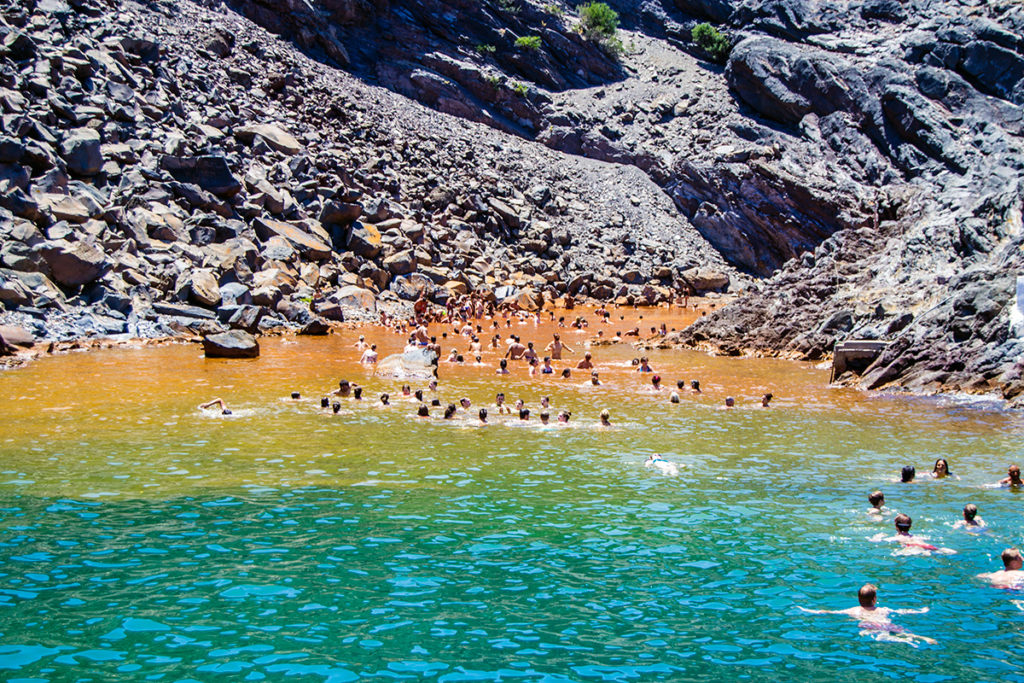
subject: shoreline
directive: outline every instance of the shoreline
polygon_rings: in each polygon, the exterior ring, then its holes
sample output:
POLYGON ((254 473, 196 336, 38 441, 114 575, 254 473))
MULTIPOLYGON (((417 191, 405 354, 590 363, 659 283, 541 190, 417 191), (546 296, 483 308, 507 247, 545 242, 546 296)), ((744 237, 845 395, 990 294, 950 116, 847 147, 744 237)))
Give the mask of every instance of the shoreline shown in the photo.
MULTIPOLYGON (((18 349, 13 354, 0 356, 0 372, 17 370, 45 357, 109 349, 156 347, 180 344, 202 345, 203 335, 194 333, 156 337, 112 337, 80 338, 58 341, 40 341, 27 348, 18 349)), ((996 389, 985 391, 971 391, 959 386, 942 385, 929 389, 907 387, 894 382, 881 387, 869 388, 862 385, 862 377, 854 374, 846 374, 827 384, 832 387, 856 389, 871 394, 917 398, 941 399, 945 397, 952 401, 969 403, 980 402, 998 404, 1003 410, 1016 411, 1024 410, 1024 406, 1016 406, 996 389)), ((694 346, 667 340, 671 335, 682 331, 685 327, 656 339, 630 338, 617 341, 613 338, 597 341, 595 345, 631 344, 634 348, 699 352, 711 356, 750 359, 772 359, 810 363, 821 369, 827 368, 832 362, 832 353, 812 360, 793 353, 755 348, 731 347, 707 343, 694 346)), ((332 322, 326 336, 345 330, 358 330, 380 326, 366 321, 332 322)), ((688 307, 696 312, 705 314, 729 302, 701 297, 688 307)), ((280 327, 258 333, 257 338, 316 336, 299 334, 298 329, 280 327)), ((592 314, 601 304, 589 303, 573 309, 545 308, 544 312, 584 311, 583 315, 592 314)), ((670 310, 675 307, 660 305, 654 306, 628 307, 643 316, 643 311, 670 310)))

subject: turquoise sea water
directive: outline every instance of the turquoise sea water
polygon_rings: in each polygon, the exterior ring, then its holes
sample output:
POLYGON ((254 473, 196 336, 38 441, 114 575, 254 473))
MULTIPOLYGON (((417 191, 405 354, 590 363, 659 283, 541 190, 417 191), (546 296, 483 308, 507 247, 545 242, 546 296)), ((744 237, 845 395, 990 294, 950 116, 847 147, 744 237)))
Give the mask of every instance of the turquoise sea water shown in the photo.
POLYGON ((630 348, 595 349, 606 385, 596 389, 515 375, 498 380, 491 369, 460 368, 441 373, 444 401, 464 395, 480 406, 500 387, 534 405, 542 393, 573 412, 573 427, 548 429, 503 422, 479 429, 471 419, 417 421, 408 402, 387 411, 347 402, 342 416, 324 415, 314 398, 340 375, 365 383, 370 398, 399 384, 358 375, 348 337, 288 344, 269 339, 259 362, 232 364, 203 361, 193 347, 114 351, 47 360, 0 377, 0 389, 14 405, 0 425, 0 680, 231 680, 639 681, 735 680, 1024 680, 1024 593, 991 589, 975 575, 999 568, 1002 548, 1024 544, 1023 492, 985 488, 1022 456, 1023 419, 994 405, 874 396, 826 387, 827 372, 791 362, 713 359, 696 354, 655 352, 651 359, 666 381, 701 376, 706 392, 673 405, 619 363, 635 354, 630 348), (884 607, 930 607, 928 614, 897 616, 897 624, 940 642, 919 647, 871 639, 846 617, 801 613, 796 606, 837 610, 854 605, 859 586, 876 582, 884 607), (867 538, 889 529, 896 509, 913 515, 915 531, 956 555, 905 556, 867 538), (976 502, 990 529, 978 535, 951 529, 965 503, 976 502), (641 463, 653 451, 683 466, 680 477, 662 477, 641 463), (866 516, 868 492, 882 488, 893 511, 878 523, 866 516), (235 416, 201 414, 194 405, 214 395, 230 400, 235 416), (925 480, 935 457, 947 457, 958 480, 925 480), (905 486, 892 481, 902 464, 916 464, 923 481, 905 486), (613 430, 593 428, 601 406, 613 411, 613 430), (769 411, 752 407, 766 388, 778 396, 769 411), (726 393, 738 396, 739 410, 718 409, 726 393), (295 403, 284 397, 295 388, 310 398, 295 403))

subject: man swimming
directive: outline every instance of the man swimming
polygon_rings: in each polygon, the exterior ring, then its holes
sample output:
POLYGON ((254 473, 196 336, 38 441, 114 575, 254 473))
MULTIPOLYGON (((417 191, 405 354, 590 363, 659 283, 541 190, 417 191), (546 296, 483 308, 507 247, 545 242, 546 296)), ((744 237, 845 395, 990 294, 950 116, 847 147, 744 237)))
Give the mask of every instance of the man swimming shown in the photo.
POLYGON ((904 513, 900 513, 894 520, 896 535, 887 537, 881 535, 875 536, 870 540, 896 542, 902 545, 908 552, 907 554, 929 554, 933 551, 943 554, 956 554, 955 550, 939 547, 928 543, 910 533, 912 518, 904 513))
POLYGON ((966 504, 963 509, 963 519, 955 523, 953 529, 961 528, 965 528, 969 530, 979 530, 985 527, 985 523, 981 518, 977 517, 978 509, 976 505, 972 504, 966 504))
POLYGON ((883 608, 877 606, 877 587, 872 584, 866 584, 858 590, 858 605, 844 610, 823 610, 798 607, 803 612, 814 614, 836 614, 847 615, 858 621, 861 629, 861 635, 869 635, 879 640, 902 642, 916 646, 918 640, 930 644, 936 644, 936 640, 911 633, 893 623, 890 616, 894 614, 922 614, 928 612, 928 608, 912 609, 905 608, 901 609, 883 608))
POLYGON ((600 412, 600 421, 599 426, 604 427, 611 427, 612 425, 610 421, 610 415, 609 410, 605 409, 600 412))
POLYGON ((222 415, 232 415, 232 411, 228 407, 226 403, 220 398, 216 398, 208 402, 198 405, 199 409, 204 410, 213 406, 216 405, 220 408, 222 415))
POLYGON ((592 355, 589 351, 584 353, 584 358, 580 360, 577 364, 576 369, 593 369, 594 365, 592 361, 592 355))
POLYGON ((1001 557, 1004 565, 1003 569, 995 572, 978 574, 978 578, 988 581, 993 587, 1005 589, 1024 589, 1024 560, 1019 549, 1015 548, 1007 548, 1002 552, 1001 557))
POLYGON ((877 490, 869 494, 869 502, 872 507, 868 509, 867 514, 872 517, 872 521, 882 521, 883 509, 885 505, 885 497, 883 491, 877 490))
POLYGON ((901 471, 901 483, 911 483, 914 481, 916 474, 916 470, 914 466, 910 465, 903 467, 901 471))
POLYGON ((998 482, 998 485, 1004 487, 1020 487, 1024 486, 1024 481, 1022 481, 1020 469, 1018 465, 1014 464, 1008 468, 1008 476, 998 482))

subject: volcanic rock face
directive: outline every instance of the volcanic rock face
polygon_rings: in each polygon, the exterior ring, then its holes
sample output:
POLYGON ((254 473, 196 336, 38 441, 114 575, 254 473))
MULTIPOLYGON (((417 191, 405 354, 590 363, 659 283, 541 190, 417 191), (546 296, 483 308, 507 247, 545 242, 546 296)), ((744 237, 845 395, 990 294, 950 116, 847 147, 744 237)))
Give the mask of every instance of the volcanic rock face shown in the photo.
POLYGON ((1020 393, 1020 342, 1008 330, 1013 275, 1021 270, 1020 190, 1024 55, 1022 6, 1007 0, 857 0, 839 3, 786 0, 612 0, 623 21, 620 53, 584 36, 572 11, 531 0, 250 0, 126 3, 97 0, 29 0, 0 8, 0 296, 5 318, 46 339, 95 334, 153 335, 281 326, 319 330, 323 319, 366 319, 425 293, 436 301, 471 290, 491 297, 496 287, 512 283, 530 306, 568 293, 650 304, 692 289, 747 290, 746 296, 679 335, 678 342, 736 353, 751 351, 817 358, 850 336, 895 340, 866 378, 868 384, 1020 393), (714 21, 735 41, 725 68, 707 62, 689 40, 693 24, 714 21))

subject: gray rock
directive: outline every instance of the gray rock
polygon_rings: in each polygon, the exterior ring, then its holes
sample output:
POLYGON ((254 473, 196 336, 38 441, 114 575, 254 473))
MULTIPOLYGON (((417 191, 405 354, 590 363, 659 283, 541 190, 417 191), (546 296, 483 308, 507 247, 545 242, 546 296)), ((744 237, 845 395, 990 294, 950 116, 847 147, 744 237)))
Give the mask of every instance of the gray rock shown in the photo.
POLYGON ((204 355, 208 358, 225 358, 229 359, 250 358, 257 358, 260 354, 260 348, 257 340, 253 335, 241 330, 232 330, 227 332, 205 336, 203 340, 204 355))
POLYGON ((182 183, 193 184, 219 197, 231 198, 242 189, 242 184, 232 173, 226 159, 222 156, 179 157, 167 155, 161 158, 161 166, 176 180, 182 183))
POLYGON ((61 155, 70 173, 76 176, 93 176, 101 171, 104 161, 101 149, 101 138, 97 131, 87 128, 72 130, 66 135, 61 144, 61 155))
POLYGON ((82 285, 96 280, 104 271, 107 265, 107 259, 102 251, 84 242, 71 242, 61 239, 44 242, 36 248, 46 262, 55 280, 60 284, 71 287, 82 285))

